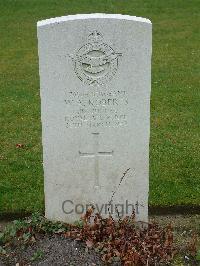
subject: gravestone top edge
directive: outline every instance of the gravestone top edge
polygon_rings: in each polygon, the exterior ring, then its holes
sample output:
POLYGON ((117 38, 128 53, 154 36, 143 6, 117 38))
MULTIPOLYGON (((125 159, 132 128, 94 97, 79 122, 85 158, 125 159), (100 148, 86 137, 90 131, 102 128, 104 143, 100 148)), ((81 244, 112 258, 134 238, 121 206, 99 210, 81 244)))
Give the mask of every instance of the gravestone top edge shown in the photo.
POLYGON ((152 24, 150 20, 145 18, 127 15, 115 14, 96 13, 92 14, 80 14, 72 15, 57 17, 39 21, 37 23, 37 27, 40 27, 52 24, 54 24, 62 22, 77 20, 92 19, 100 19, 98 18, 105 19, 112 19, 127 20, 131 21, 147 23, 148 24, 152 24))

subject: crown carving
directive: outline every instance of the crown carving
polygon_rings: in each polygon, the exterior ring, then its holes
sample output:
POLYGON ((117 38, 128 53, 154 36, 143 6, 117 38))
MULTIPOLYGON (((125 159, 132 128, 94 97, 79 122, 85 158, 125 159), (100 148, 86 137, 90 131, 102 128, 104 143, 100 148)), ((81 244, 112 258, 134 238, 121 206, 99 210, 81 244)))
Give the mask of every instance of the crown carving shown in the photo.
POLYGON ((103 38, 102 34, 95 30, 95 31, 92 32, 88 37, 88 41, 89 43, 94 42, 99 42, 103 40, 103 38))

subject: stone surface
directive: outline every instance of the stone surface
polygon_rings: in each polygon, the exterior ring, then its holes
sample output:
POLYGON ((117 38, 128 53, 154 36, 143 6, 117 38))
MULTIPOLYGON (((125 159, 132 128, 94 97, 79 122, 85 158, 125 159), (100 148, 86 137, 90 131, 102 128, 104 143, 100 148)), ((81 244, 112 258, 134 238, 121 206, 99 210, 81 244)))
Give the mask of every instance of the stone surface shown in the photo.
POLYGON ((148 185, 150 118, 151 57, 151 23, 148 19, 119 15, 91 14, 89 15, 76 15, 50 19, 38 22, 39 65, 41 94, 41 105, 43 136, 43 152, 45 183, 45 198, 46 218, 71 222, 79 219, 82 212, 86 210, 87 205, 92 205, 104 215, 111 213, 115 217, 132 213, 134 208, 137 220, 148 221, 148 185))

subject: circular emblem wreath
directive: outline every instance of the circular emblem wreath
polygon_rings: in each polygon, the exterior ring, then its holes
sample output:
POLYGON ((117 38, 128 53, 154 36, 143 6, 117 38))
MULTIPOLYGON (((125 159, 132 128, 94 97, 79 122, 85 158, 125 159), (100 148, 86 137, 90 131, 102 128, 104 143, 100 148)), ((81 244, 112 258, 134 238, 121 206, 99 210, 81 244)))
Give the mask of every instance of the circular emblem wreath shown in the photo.
POLYGON ((103 38, 102 34, 97 31, 93 31, 88 37, 88 42, 84 45, 77 51, 76 55, 71 57, 74 63, 74 69, 76 74, 78 78, 86 84, 91 85, 103 85, 107 82, 111 80, 116 73, 118 69, 118 60, 122 53, 117 53, 108 45, 103 42, 103 38))

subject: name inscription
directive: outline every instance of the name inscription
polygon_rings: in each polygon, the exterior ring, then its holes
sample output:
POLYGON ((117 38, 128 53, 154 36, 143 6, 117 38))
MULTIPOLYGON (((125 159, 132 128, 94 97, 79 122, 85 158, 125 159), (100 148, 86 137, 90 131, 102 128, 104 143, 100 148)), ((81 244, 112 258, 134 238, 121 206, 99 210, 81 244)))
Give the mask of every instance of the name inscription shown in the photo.
POLYGON ((88 128, 109 127, 119 127, 127 125, 128 111, 128 96, 126 91, 122 90, 113 90, 108 92, 100 91, 85 92, 75 91, 69 91, 65 93, 66 95, 64 101, 67 108, 65 118, 65 123, 67 128, 77 128, 84 127, 88 128))

